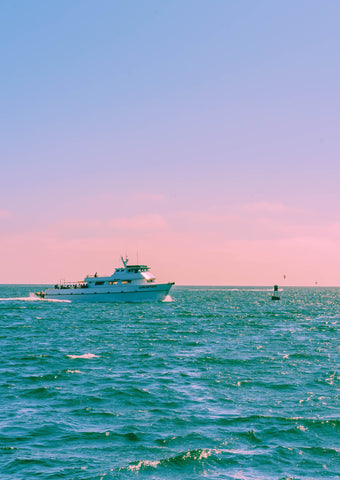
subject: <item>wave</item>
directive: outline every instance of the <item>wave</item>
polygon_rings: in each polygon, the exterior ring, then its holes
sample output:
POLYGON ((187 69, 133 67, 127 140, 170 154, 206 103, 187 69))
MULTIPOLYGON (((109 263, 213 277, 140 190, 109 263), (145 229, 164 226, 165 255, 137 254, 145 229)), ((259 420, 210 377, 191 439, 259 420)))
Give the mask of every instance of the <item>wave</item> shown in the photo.
POLYGON ((55 397, 59 394, 58 393, 54 388, 41 386, 41 387, 27 389, 22 393, 22 397, 28 398, 32 398, 41 399, 55 397))
POLYGON ((236 437, 252 444, 258 444, 276 438, 284 438, 288 441, 293 438, 295 439, 299 438, 301 439, 315 434, 322 435, 332 435, 339 427, 340 423, 340 419, 323 419, 303 417, 293 417, 265 416, 251 415, 248 417, 236 417, 231 415, 229 418, 216 419, 216 424, 217 428, 227 428, 231 430, 236 437))
POLYGON ((68 355, 66 356, 72 359, 86 359, 99 358, 99 356, 91 353, 85 353, 87 354, 79 355, 68 355))
POLYGON ((213 448, 204 448, 191 450, 179 454, 169 458, 158 460, 142 460, 130 463, 127 467, 120 467, 119 471, 132 471, 139 472, 144 470, 153 469, 160 467, 174 467, 182 469, 189 464, 196 464, 198 465, 206 462, 211 463, 219 463, 220 461, 219 455, 223 451, 213 448))

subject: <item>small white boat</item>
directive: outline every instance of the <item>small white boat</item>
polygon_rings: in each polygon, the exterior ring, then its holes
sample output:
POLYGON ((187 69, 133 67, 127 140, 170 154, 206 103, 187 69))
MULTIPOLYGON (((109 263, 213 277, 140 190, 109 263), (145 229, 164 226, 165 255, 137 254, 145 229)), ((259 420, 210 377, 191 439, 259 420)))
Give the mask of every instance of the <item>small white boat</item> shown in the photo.
POLYGON ((37 296, 44 299, 67 300, 74 302, 141 302, 146 301, 150 302, 163 301, 168 294, 171 288, 174 283, 170 283, 158 284, 154 275, 149 271, 149 267, 145 265, 128 265, 128 259, 121 257, 124 267, 116 268, 114 273, 110 276, 98 276, 98 274, 90 275, 86 276, 84 280, 79 282, 61 282, 52 288, 48 288, 40 292, 36 292, 37 296))

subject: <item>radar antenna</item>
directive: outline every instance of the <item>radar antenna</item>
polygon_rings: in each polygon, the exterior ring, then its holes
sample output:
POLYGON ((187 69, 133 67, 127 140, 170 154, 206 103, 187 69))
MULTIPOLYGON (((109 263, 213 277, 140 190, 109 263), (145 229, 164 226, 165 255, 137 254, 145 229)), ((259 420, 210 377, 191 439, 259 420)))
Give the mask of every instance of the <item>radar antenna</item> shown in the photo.
POLYGON ((123 262, 124 267, 126 267, 128 262, 128 258, 129 257, 125 256, 125 260, 121 255, 122 264, 123 262))

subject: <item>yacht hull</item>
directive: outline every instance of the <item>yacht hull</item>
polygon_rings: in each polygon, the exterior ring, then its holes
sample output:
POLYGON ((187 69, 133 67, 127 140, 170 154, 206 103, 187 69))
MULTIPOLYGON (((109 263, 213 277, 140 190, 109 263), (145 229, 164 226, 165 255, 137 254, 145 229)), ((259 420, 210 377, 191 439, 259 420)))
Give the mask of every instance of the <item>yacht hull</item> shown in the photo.
POLYGON ((121 287, 110 288, 108 287, 88 288, 66 289, 46 289, 43 298, 57 300, 65 300, 73 302, 156 302, 163 301, 168 294, 173 284, 174 283, 168 283, 166 284, 133 286, 129 286, 125 288, 121 287))

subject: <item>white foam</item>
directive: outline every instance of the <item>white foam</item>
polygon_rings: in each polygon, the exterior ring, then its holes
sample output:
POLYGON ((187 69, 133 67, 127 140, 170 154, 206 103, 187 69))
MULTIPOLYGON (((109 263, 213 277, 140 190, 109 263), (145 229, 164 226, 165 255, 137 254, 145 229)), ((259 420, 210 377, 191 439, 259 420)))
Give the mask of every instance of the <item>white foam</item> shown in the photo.
POLYGON ((159 465, 160 461, 151 461, 145 460, 143 461, 139 461, 138 464, 134 465, 129 465, 127 468, 128 470, 133 471, 138 471, 143 467, 151 467, 155 468, 159 465))
POLYGON ((170 295, 168 295, 164 298, 163 302, 172 302, 173 301, 170 295))
POLYGON ((62 302, 71 303, 70 300, 49 299, 42 298, 35 295, 35 293, 31 292, 30 291, 30 295, 27 297, 10 297, 0 298, 0 301, 7 302, 19 301, 28 302, 38 302, 36 301, 45 302, 62 302))
POLYGON ((79 355, 68 355, 66 356, 72 359, 80 358, 87 359, 91 359, 97 357, 98 359, 98 356, 91 353, 85 353, 87 354, 79 355))
POLYGON ((45 299, 40 299, 45 302, 58 303, 71 303, 71 301, 69 300, 52 299, 49 299, 43 298, 45 299))
POLYGON ((195 460, 199 460, 206 459, 215 453, 217 454, 221 453, 221 450, 213 449, 201 449, 203 450, 193 451, 188 451, 185 455, 184 453, 183 459, 187 459, 187 458, 195 460))
POLYGON ((230 453, 247 456, 245 455, 254 455, 261 454, 264 452, 260 452, 256 450, 237 449, 225 449, 222 451, 229 453, 230 453))
POLYGON ((0 298, 0 301, 39 301, 39 298, 35 296, 35 298, 30 296, 28 297, 10 297, 0 298))
POLYGON ((209 457, 214 453, 218 454, 221 453, 221 450, 215 449, 203 449, 198 459, 199 460, 203 459, 207 459, 209 457))

